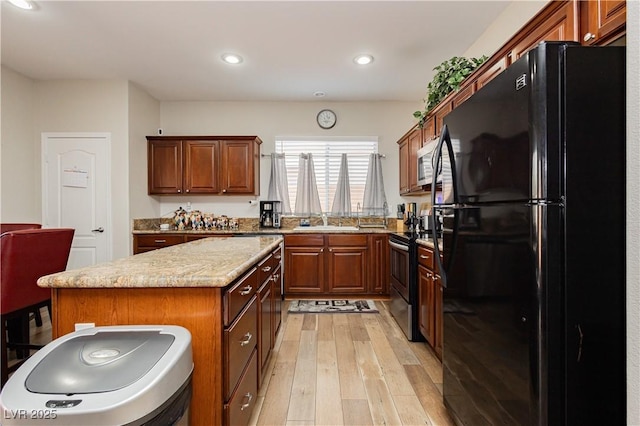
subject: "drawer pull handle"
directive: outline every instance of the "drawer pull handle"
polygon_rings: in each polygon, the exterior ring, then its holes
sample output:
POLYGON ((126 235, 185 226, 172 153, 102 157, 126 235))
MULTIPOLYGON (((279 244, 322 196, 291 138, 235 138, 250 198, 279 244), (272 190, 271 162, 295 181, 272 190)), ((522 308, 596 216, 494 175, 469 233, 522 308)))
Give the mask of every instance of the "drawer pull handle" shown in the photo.
POLYGON ((252 290, 252 286, 248 285, 250 286, 248 286, 241 290, 239 294, 243 296, 249 294, 252 290))
POLYGON ((278 254, 278 255, 273 256, 275 257, 275 259, 280 260, 281 259, 281 255, 278 254))
POLYGON ((162 239, 164 240, 160 240, 156 239, 155 242, 156 243, 166 243, 166 240, 162 239))
POLYGON ((241 410, 242 411, 249 407, 253 397, 251 393, 248 393, 244 395, 243 401, 247 401, 243 403, 240 408, 241 410))
POLYGON ((240 341, 240 346, 244 346, 248 344, 251 340, 253 336, 252 335, 250 332, 248 332, 244 335, 244 339, 240 341))
POLYGON ((428 259, 430 257, 425 255, 420 255, 420 258, 424 259, 428 259))
POLYGON ((272 269, 271 268, 270 266, 267 266, 263 267, 260 269, 264 272, 268 272, 272 269))

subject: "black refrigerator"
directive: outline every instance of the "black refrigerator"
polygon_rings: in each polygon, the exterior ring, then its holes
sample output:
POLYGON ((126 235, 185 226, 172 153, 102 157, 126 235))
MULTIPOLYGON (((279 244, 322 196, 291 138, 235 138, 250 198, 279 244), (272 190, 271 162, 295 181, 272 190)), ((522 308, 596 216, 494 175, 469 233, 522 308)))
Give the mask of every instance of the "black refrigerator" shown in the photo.
POLYGON ((436 234, 443 288, 443 393, 445 405, 457 423, 467 425, 603 425, 626 424, 625 292, 625 47, 585 47, 569 42, 548 42, 536 46, 445 117, 435 161, 443 168, 442 203, 436 204, 433 192, 433 213, 443 218, 443 230, 436 234))

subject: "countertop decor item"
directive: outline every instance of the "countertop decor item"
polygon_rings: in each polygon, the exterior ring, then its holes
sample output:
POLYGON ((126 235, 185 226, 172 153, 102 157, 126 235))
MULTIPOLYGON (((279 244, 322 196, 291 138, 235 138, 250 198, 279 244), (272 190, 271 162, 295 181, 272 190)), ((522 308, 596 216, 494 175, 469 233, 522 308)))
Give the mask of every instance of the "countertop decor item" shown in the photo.
POLYGON ((445 98, 451 92, 460 88, 461 82, 478 67, 487 60, 487 55, 477 58, 468 58, 455 56, 445 61, 433 69, 437 72, 427 87, 427 97, 424 99, 426 108, 422 111, 416 111, 412 114, 418 119, 420 127, 422 127, 427 114, 445 98))
POLYGON ((288 313, 378 313, 374 300, 350 300, 340 299, 338 300, 294 300, 289 303, 288 313))

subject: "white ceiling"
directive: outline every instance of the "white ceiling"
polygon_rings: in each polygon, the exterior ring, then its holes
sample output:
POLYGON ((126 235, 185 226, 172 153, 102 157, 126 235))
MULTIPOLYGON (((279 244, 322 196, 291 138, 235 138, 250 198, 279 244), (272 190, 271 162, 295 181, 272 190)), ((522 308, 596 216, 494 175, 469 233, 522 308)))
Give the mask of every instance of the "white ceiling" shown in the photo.
POLYGON ((435 66, 452 56, 462 55, 508 5, 509 1, 298 1, 36 1, 36 10, 22 11, 2 0, 1 10, 2 64, 32 79, 129 79, 160 101, 314 101, 314 91, 325 91, 324 101, 418 101, 423 98, 435 66), (244 57, 243 64, 232 66, 222 63, 219 57, 226 52, 236 52, 244 57), (376 59, 367 67, 357 66, 352 60, 357 53, 371 53, 376 59))

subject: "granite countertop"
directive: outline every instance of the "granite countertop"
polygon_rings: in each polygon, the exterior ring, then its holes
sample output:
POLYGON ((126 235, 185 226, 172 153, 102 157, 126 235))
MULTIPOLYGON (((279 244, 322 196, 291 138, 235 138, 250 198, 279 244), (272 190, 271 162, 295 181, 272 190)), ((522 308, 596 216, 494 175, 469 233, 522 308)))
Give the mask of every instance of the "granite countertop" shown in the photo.
POLYGON ((276 248, 283 240, 282 236, 272 235, 237 238, 208 238, 164 248, 96 265, 63 272, 42 277, 38 281, 39 287, 66 288, 133 288, 156 287, 225 287, 243 274, 253 265, 276 248))
POLYGON ((220 235, 241 236, 249 234, 254 235, 258 234, 263 235, 286 234, 311 233, 354 233, 358 234, 379 233, 390 233, 394 231, 382 228, 366 228, 352 229, 348 228, 342 229, 337 228, 329 229, 319 229, 312 227, 298 230, 292 229, 272 228, 268 228, 252 230, 195 230, 191 229, 175 230, 164 230, 156 229, 132 230, 132 235, 149 234, 209 234, 220 235))

